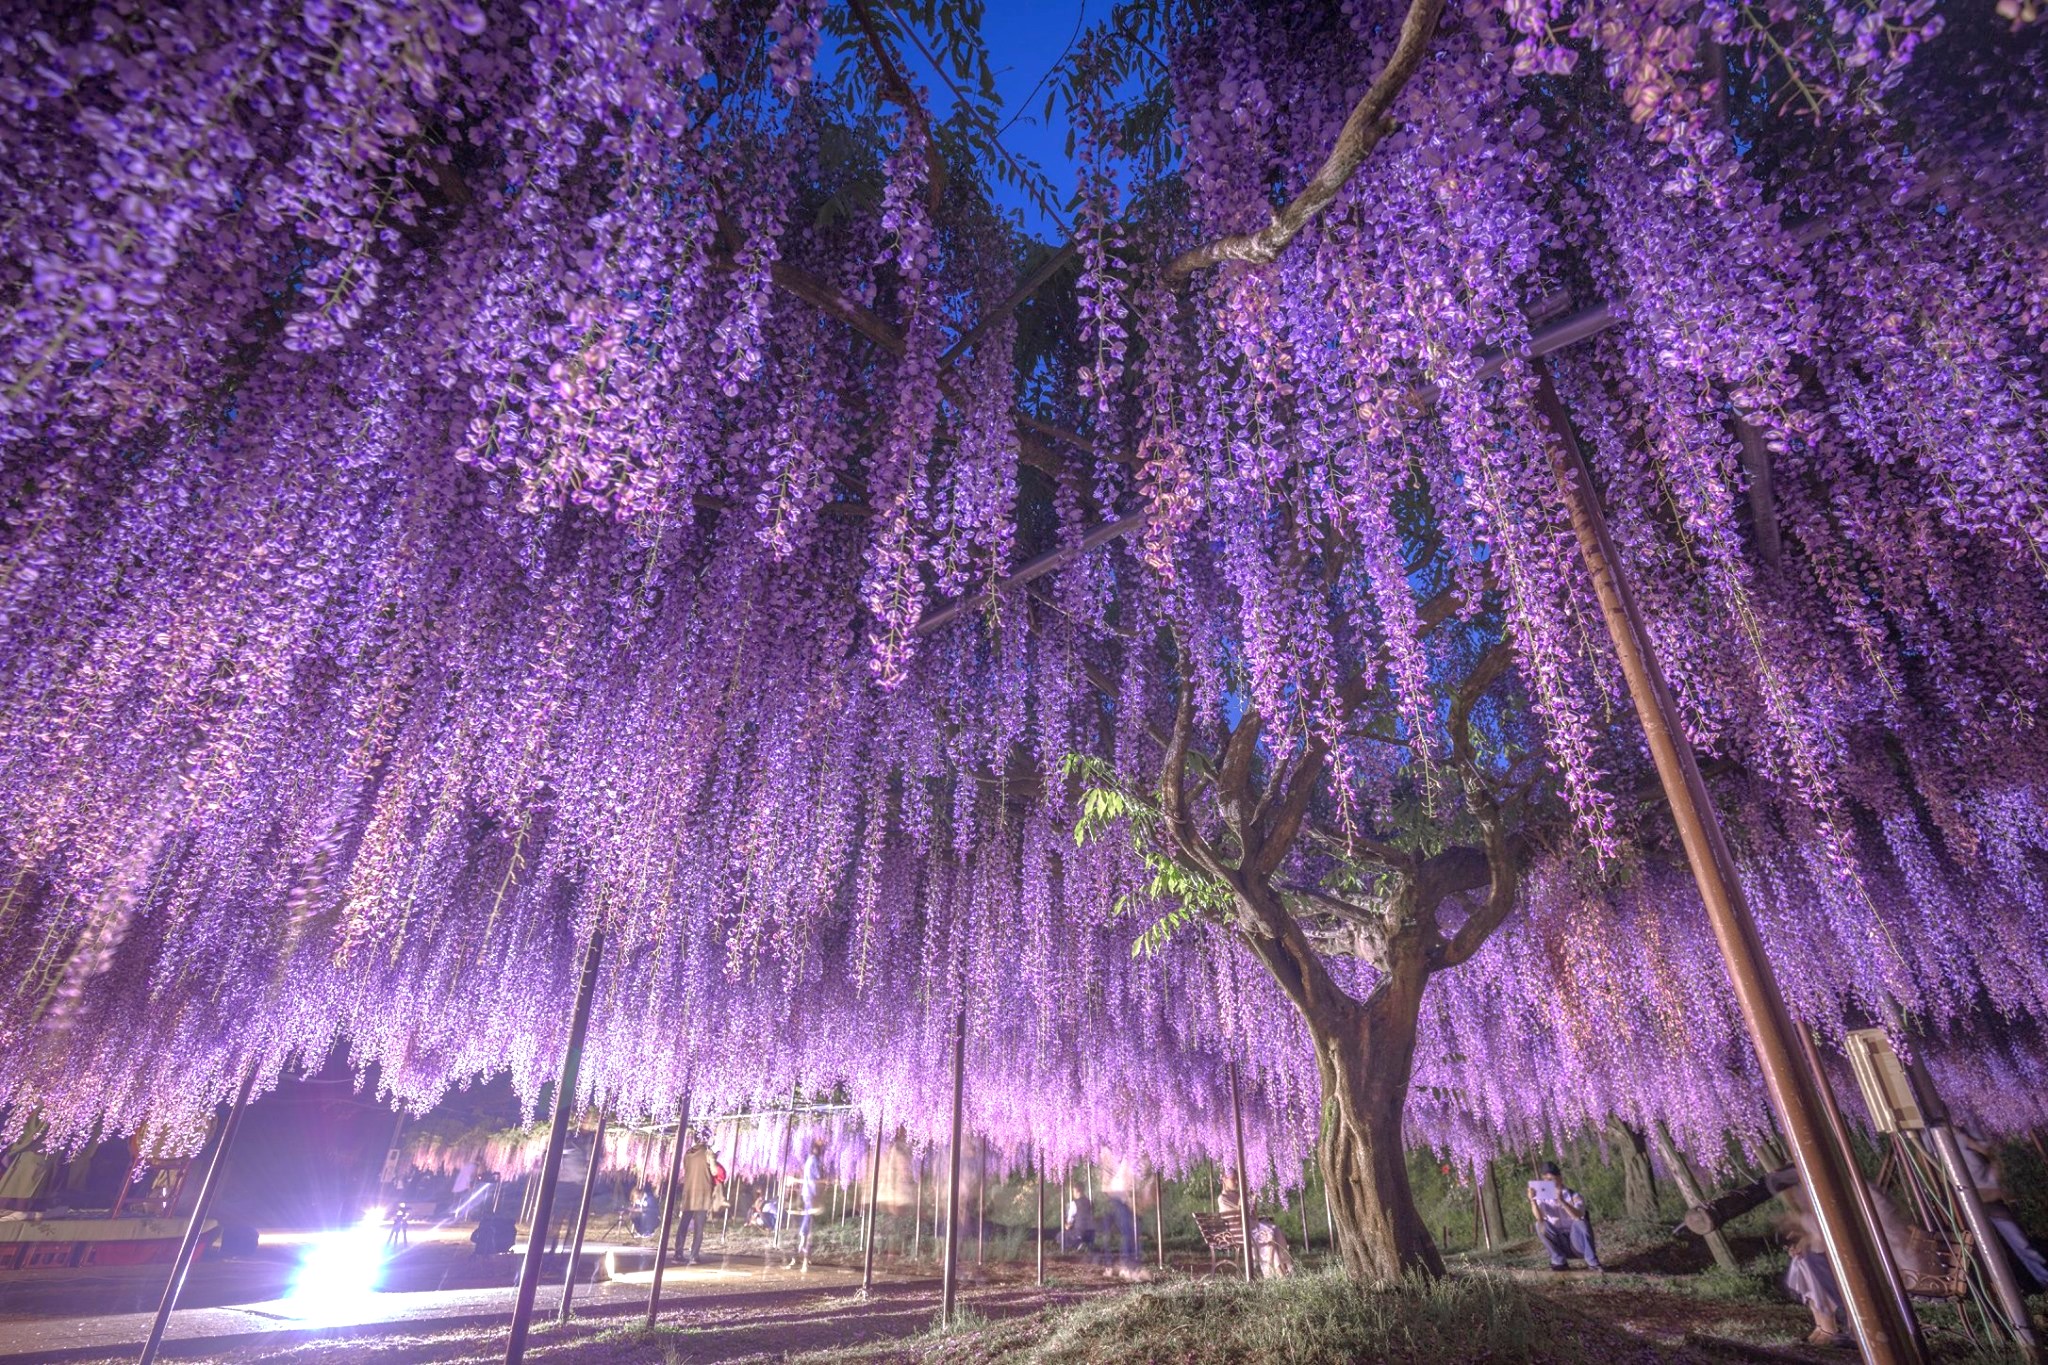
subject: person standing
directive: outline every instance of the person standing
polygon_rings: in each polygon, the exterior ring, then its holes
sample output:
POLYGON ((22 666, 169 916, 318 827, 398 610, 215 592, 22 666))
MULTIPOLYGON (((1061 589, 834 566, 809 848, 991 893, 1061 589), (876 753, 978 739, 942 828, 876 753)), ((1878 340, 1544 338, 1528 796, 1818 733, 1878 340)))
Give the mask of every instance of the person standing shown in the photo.
POLYGON ((683 1264, 693 1266, 700 1263, 703 1236, 711 1207, 716 1180, 715 1162, 709 1146, 709 1131, 700 1127, 692 1133, 684 1155, 679 1196, 681 1211, 677 1226, 674 1248, 675 1259, 683 1264), (689 1239, 688 1255, 684 1254, 686 1235, 689 1239))
POLYGON ((1102 1155, 1102 1187, 1119 1240, 1118 1264, 1106 1273, 1126 1279, 1147 1278, 1141 1269, 1136 1217, 1137 1180, 1131 1163, 1112 1154, 1105 1148, 1102 1155))
POLYGON ((1583 1196, 1563 1183, 1559 1166, 1553 1161, 1544 1163, 1539 1179, 1528 1181, 1527 1194, 1537 1230, 1550 1259, 1552 1271, 1566 1271, 1570 1257, 1577 1256, 1591 1270, 1605 1273, 1598 1257, 1589 1213, 1583 1196))
POLYGON ((1081 1183, 1074 1181, 1069 1183, 1061 1234, 1062 1249, 1068 1252, 1083 1251, 1092 1260, 1095 1251, 1096 1231, 1093 1201, 1089 1199, 1081 1183))
POLYGON ((785 1268, 808 1272, 815 1216, 820 1211, 818 1202, 822 1178, 822 1159, 826 1141, 820 1137, 813 1139, 799 1173, 794 1177, 797 1239, 794 1254, 785 1268))

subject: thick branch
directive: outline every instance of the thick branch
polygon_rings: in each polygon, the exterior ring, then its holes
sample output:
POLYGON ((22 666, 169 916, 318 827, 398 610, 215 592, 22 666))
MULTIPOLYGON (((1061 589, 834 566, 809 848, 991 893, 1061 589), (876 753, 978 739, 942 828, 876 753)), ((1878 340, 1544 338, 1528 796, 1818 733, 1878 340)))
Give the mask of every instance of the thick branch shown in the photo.
POLYGON ((1186 771, 1193 730, 1193 682, 1183 679, 1177 691, 1174 727, 1169 738, 1161 778, 1162 809, 1169 836, 1177 849, 1204 873, 1227 881, 1229 870, 1200 833, 1190 811, 1186 787, 1186 771))
POLYGON ((1268 226, 1256 232, 1225 237, 1185 252, 1168 265, 1165 278, 1176 283, 1203 269, 1232 260, 1264 265, 1276 259, 1292 240, 1333 202, 1365 158, 1396 126, 1387 114, 1404 86, 1420 67, 1442 10, 1442 0, 1412 0, 1391 58, 1348 117, 1324 165, 1294 199, 1274 215, 1268 226))
POLYGON ((1513 910, 1518 894, 1521 858, 1520 841, 1508 837, 1498 820, 1483 821, 1487 846, 1485 857, 1488 870, 1488 899, 1472 912, 1448 942, 1433 954, 1432 967, 1439 970, 1458 966, 1472 957, 1513 910))

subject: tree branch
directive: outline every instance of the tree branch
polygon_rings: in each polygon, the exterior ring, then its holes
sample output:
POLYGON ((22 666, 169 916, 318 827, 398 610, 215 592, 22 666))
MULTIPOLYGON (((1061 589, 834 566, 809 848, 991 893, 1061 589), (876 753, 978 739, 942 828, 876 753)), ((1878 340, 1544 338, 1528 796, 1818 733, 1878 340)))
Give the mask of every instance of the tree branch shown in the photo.
POLYGON ((940 358, 941 370, 948 369, 994 325, 1017 309, 1058 273, 1077 254, 1078 244, 1071 240, 1024 277, 1010 295, 978 320, 958 337, 940 358))
POLYGON ((1200 270, 1231 260, 1260 264, 1271 263, 1313 219, 1333 202, 1365 158, 1396 126, 1387 114, 1405 85, 1420 67, 1441 14, 1443 0, 1412 0, 1392 56, 1347 118, 1326 161, 1300 193, 1257 232, 1224 237, 1185 252, 1167 266, 1166 279, 1178 283, 1200 270))
POLYGON ((1452 937, 1432 954, 1432 969, 1439 970, 1455 967, 1470 959, 1513 910, 1518 895, 1521 855, 1520 841, 1508 837, 1499 819, 1482 820, 1487 848, 1485 855, 1489 877, 1489 894, 1485 903, 1470 914, 1452 937))

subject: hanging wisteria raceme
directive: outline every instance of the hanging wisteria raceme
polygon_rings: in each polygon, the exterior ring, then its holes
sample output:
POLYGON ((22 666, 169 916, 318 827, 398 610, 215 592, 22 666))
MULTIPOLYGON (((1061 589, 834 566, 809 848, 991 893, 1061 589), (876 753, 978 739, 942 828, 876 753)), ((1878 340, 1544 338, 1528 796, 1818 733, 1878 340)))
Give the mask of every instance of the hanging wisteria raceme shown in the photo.
MULTIPOLYGON (((2012 1078, 2034 1076, 2048 1010, 2039 708, 2048 697, 2048 486, 2039 359, 2048 312, 2038 228, 2043 31, 1919 5, 1833 6, 1820 27, 1804 14, 1657 5, 1450 7, 1386 137, 1320 220, 1274 262, 1179 283, 1157 267, 1196 236, 1256 229, 1326 152, 1401 20, 1391 6, 1184 15, 1148 113, 1169 109, 1182 159, 1136 155, 1107 31, 1074 88, 1085 166, 1073 307, 1025 314, 1004 303, 1032 254, 925 111, 869 106, 817 56, 820 5, 45 6, 0 38, 0 233, 0 981, 0 1107, 75 1144, 103 1123, 197 1143, 217 1099, 344 1045, 392 1099, 418 1110, 466 1080, 507 1070, 531 1110, 555 1075, 583 943, 606 935, 583 1091, 635 1120, 772 1110, 795 1089, 853 1105, 832 1160, 847 1175, 880 1122, 922 1154, 945 1138, 953 1021, 967 1019, 970 1123, 1005 1171, 1119 1155, 1175 1171, 1229 1149, 1227 1066, 1244 1066, 1254 1166, 1299 1170, 1323 1109, 1317 1054, 1277 985, 1125 839, 1074 840, 1088 771, 1155 790, 1178 696, 1213 739, 1256 714, 1262 772, 1323 752, 1312 838, 1272 873, 1291 888, 1360 888, 1346 833, 1434 839, 1478 792, 1454 768, 1529 761, 1516 914, 1423 1005, 1409 1134, 1465 1158, 1604 1120, 1663 1121, 1703 1161, 1764 1133, 1769 1116, 1694 895, 1678 874, 1560 495, 1547 394, 1569 412, 1693 742, 1710 768, 1795 1010, 1827 1036, 1902 1005, 1957 1104, 1994 1128, 2035 1122, 2012 1078), (1546 327, 1600 302, 1617 325, 1537 365, 1546 327), (1081 553, 1089 529, 1144 512, 1145 534, 1081 553), (1458 682, 1491 656, 1496 692, 1456 710, 1458 682), (920 628, 945 598, 977 604, 943 630, 920 628), (1046 551, 1068 556, 1049 576, 1003 579, 1046 551)), ((1369 929, 1323 945, 1344 990, 1370 992, 1369 929)))

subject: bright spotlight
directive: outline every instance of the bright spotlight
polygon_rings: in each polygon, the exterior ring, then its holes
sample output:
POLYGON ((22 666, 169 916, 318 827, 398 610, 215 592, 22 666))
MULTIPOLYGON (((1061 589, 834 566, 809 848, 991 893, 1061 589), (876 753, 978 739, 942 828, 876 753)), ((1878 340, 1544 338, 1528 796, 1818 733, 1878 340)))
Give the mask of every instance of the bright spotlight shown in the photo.
POLYGON ((377 1288, 386 1262, 388 1232, 386 1211, 372 1208, 356 1226, 322 1234, 301 1262, 287 1300, 299 1318, 317 1320, 343 1320, 363 1311, 377 1288))

